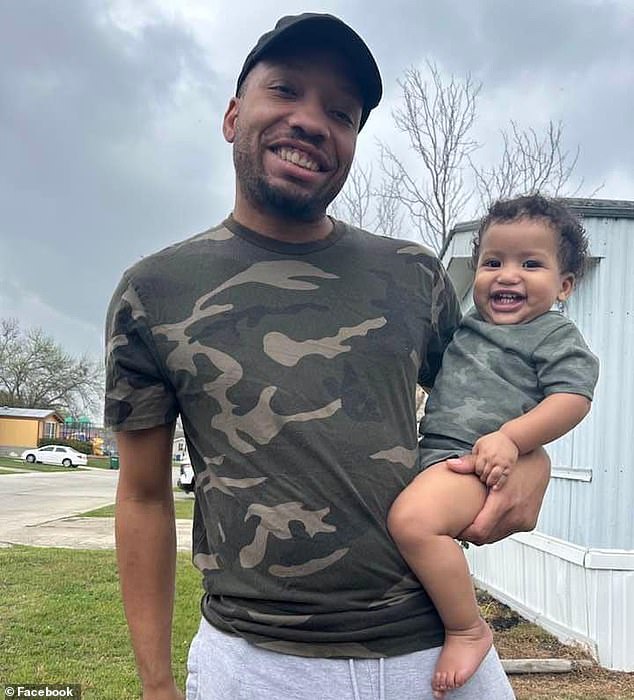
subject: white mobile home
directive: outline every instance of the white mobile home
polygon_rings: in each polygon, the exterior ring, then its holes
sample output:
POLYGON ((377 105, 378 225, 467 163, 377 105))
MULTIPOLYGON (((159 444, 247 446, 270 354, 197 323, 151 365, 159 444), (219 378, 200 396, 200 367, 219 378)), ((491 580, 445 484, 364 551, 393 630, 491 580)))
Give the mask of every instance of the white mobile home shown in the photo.
MULTIPOLYGON (((571 433, 547 447, 553 466, 551 482, 535 532, 512 536, 497 545, 468 549, 472 572, 479 583, 500 599, 564 639, 580 641, 591 649, 604 667, 634 672, 634 282, 634 202, 570 199, 566 201, 583 220, 590 240, 591 264, 564 311, 578 325, 591 348, 601 359, 601 372, 591 414, 571 433)), ((442 257, 465 309, 471 305, 471 283, 470 248, 477 221, 457 225, 442 257)))

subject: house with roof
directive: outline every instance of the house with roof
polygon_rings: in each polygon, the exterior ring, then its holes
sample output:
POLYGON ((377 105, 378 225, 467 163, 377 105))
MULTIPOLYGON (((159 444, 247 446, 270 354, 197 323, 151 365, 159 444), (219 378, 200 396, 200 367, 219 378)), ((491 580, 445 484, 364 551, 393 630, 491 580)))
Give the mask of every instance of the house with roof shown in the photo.
POLYGON ((9 449, 17 450, 20 448, 37 447, 39 439, 54 439, 60 437, 60 427, 64 422, 62 416, 52 409, 15 408, 11 407, 0 407, 0 450, 5 451, 9 449))
MULTIPOLYGON (((547 446, 552 465, 552 477, 535 531, 517 534, 495 545, 469 548, 467 556, 477 583, 525 616, 565 640, 577 641, 588 647, 602 665, 613 670, 634 671, 634 370, 634 287, 630 276, 634 267, 634 201, 567 199, 566 203, 583 219, 590 243, 591 263, 563 311, 575 322, 602 365, 591 414, 572 432, 547 446)), ((473 273, 470 265, 471 241, 479 222, 466 222, 455 227, 442 256, 464 309, 470 308, 473 273)))
POLYGON ((190 460, 188 452, 187 444, 180 415, 177 419, 173 437, 172 452, 172 459, 176 462, 189 462, 190 460))

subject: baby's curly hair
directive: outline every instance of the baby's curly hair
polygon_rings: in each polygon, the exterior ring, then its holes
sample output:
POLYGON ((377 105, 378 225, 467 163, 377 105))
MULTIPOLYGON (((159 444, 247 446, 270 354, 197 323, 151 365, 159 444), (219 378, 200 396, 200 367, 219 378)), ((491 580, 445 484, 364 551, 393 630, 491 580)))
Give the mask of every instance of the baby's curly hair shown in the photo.
POLYGON ((536 193, 505 200, 499 200, 493 203, 481 221, 477 232, 472 242, 472 264, 475 270, 477 265, 482 237, 488 228, 493 224, 503 222, 511 222, 521 219, 542 219, 559 235, 558 258, 561 273, 572 273, 577 279, 581 277, 585 269, 589 255, 586 231, 580 221, 567 206, 560 201, 536 193))

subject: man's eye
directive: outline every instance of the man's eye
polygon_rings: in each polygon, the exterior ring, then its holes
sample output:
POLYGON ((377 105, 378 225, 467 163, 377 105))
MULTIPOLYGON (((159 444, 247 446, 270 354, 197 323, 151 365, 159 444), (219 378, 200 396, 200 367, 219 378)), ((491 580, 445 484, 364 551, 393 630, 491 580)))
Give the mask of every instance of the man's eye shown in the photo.
POLYGON ((349 113, 341 110, 333 110, 332 113, 336 119, 344 123, 352 126, 354 122, 352 118, 349 113))
POLYGON ((271 85, 271 90, 276 92, 284 96, 295 96, 295 90, 288 85, 284 84, 277 84, 272 86, 271 85))
POLYGON ((541 263, 539 261, 535 260, 527 260, 523 262, 523 267, 528 269, 532 269, 542 267, 541 263))

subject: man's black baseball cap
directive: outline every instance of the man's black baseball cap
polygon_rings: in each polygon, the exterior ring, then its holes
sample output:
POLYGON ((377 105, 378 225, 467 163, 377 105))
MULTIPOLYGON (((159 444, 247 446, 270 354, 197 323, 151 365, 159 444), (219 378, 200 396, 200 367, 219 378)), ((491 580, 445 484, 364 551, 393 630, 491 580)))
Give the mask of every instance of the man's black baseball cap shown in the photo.
POLYGON ((359 130, 363 127, 371 110, 378 105, 382 95, 382 83, 378 67, 369 49, 359 35, 341 20, 331 14, 304 13, 299 15, 282 17, 276 24, 273 30, 262 35, 253 49, 247 56, 237 81, 237 93, 251 69, 269 53, 273 50, 279 51, 286 44, 292 43, 294 47, 299 46, 304 42, 311 46, 316 45, 335 49, 348 59, 358 84, 363 103, 359 130))

